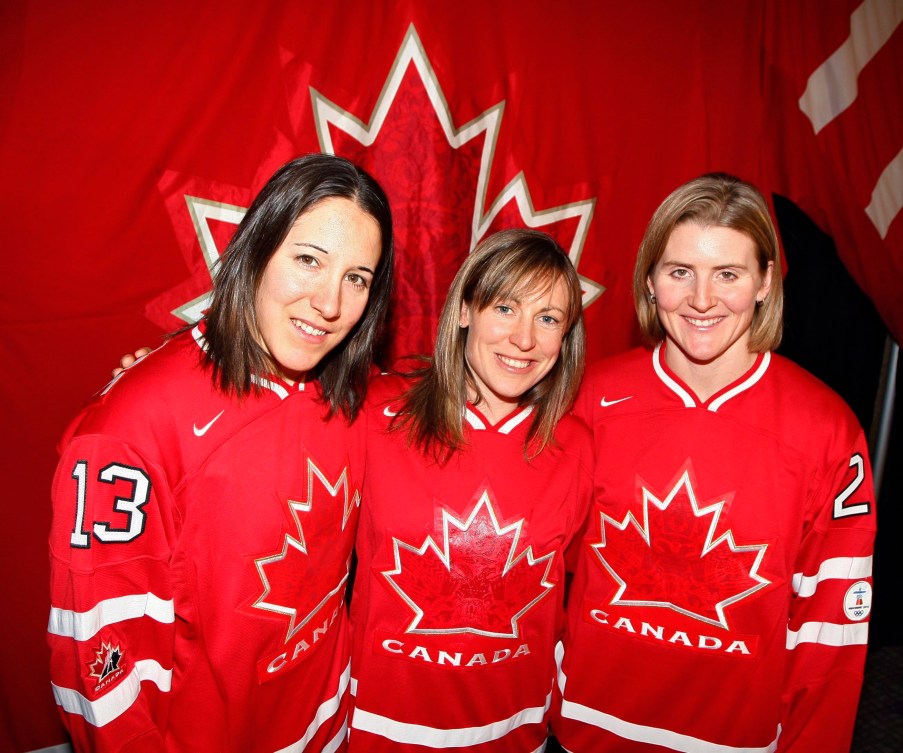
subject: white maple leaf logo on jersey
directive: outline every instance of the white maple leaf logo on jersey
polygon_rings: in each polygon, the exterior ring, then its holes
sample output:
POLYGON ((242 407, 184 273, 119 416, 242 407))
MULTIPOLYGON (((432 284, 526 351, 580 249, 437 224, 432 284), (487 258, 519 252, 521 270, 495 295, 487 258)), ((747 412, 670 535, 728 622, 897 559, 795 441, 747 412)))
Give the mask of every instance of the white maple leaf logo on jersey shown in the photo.
MULTIPOLYGON (((299 93, 289 109, 296 133, 309 129, 312 116, 322 151, 346 156, 375 175, 389 196, 395 223, 396 283, 389 348, 393 356, 430 351, 444 292, 469 251, 491 231, 505 227, 542 228, 557 238, 577 269, 596 202, 590 197, 546 209, 535 208, 524 173, 519 171, 492 200, 490 188, 505 102, 497 102, 469 122, 458 126, 413 24, 407 31, 375 105, 368 101, 341 107, 310 86, 311 113, 299 94, 308 92, 310 69, 304 60, 285 60, 284 77, 299 93)), ((196 321, 209 304, 210 273, 250 202, 249 190, 167 174, 159 185, 186 258, 196 268, 190 284, 164 294, 148 306, 148 315, 171 329, 170 313, 187 322, 196 321), (205 264, 195 263, 199 242, 205 264)), ((584 307, 595 301, 605 288, 581 275, 584 307)), ((284 158, 261 167, 260 185, 284 158)), ((278 134, 282 152, 292 141, 294 134, 278 134)))
POLYGON ((251 606, 256 609, 282 615, 288 618, 285 641, 287 642, 324 609, 328 609, 342 599, 349 572, 349 563, 343 555, 343 546, 336 542, 337 535, 344 530, 352 514, 360 505, 360 493, 356 490, 351 494, 347 477, 347 468, 343 468, 336 483, 332 483, 312 461, 308 460, 307 494, 302 501, 283 494, 283 500, 295 531, 283 535, 280 550, 274 554, 256 558, 254 563, 262 585, 262 592, 251 606), (318 549, 314 567, 309 562, 309 542, 318 549), (328 510, 307 518, 316 505, 326 506, 328 510))
POLYGON ((642 520, 638 520, 631 511, 621 521, 600 512, 600 541, 591 545, 600 562, 619 587, 610 604, 627 606, 664 607, 712 625, 728 628, 726 608, 760 590, 771 582, 757 573, 767 550, 768 544, 737 545, 731 529, 718 533, 719 519, 732 498, 732 493, 707 502, 699 502, 689 460, 665 495, 655 494, 642 479, 638 479, 638 491, 641 495, 642 520))
POLYGON ((531 545, 518 552, 524 524, 523 518, 504 526, 500 524, 488 491, 484 491, 466 519, 460 520, 446 510, 442 510, 442 532, 437 541, 428 536, 418 547, 393 537, 395 567, 382 573, 394 591, 414 614, 405 632, 431 634, 469 633, 495 637, 520 637, 518 621, 555 586, 547 580, 555 551, 535 557, 531 545))

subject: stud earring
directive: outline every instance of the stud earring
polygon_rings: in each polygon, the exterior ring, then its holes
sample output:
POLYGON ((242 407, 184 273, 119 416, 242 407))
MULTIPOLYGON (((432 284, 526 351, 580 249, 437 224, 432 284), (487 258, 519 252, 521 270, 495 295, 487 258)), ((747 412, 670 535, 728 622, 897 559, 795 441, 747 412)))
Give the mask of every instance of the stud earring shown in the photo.
POLYGON ((656 303, 656 297, 654 294, 650 294, 650 296, 649 301, 651 305, 655 305, 656 303))

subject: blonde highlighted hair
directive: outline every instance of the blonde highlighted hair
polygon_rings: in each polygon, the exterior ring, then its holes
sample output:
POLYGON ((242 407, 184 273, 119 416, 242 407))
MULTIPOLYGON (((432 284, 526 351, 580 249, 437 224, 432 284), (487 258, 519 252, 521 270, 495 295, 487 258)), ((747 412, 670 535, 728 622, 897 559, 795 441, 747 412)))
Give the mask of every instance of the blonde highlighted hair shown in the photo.
POLYGON ((651 343, 660 342, 665 335, 647 286, 647 281, 661 258, 672 232, 679 225, 692 223, 705 227, 713 226, 729 228, 747 235, 755 244, 760 272, 764 275, 770 263, 774 263, 770 291, 761 306, 756 307, 750 331, 749 349, 753 352, 773 351, 780 343, 783 325, 783 296, 782 271, 777 233, 764 198, 754 186, 728 174, 711 173, 685 183, 670 194, 653 214, 640 246, 633 278, 634 301, 641 330, 651 343))
POLYGON ((498 232, 484 239, 467 258, 455 278, 441 314, 433 357, 428 366, 415 373, 419 378, 406 397, 406 403, 396 422, 396 427, 406 431, 411 444, 443 461, 464 445, 463 409, 469 393, 480 392, 464 357, 469 330, 459 324, 463 304, 474 311, 482 311, 500 300, 521 300, 534 293, 549 290, 561 279, 567 287, 568 301, 562 346, 558 359, 548 374, 521 397, 520 404, 534 406, 534 412, 525 447, 525 455, 535 456, 551 442, 556 425, 573 403, 583 375, 585 356, 585 335, 582 312, 582 294, 578 275, 565 251, 547 234, 527 229, 515 229, 498 232))

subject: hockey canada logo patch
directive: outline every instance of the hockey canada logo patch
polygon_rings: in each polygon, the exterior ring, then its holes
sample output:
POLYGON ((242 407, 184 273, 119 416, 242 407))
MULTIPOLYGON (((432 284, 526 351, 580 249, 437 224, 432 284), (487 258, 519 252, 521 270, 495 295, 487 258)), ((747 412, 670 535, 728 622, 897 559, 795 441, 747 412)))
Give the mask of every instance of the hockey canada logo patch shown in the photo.
POLYGON ((731 501, 732 493, 704 502, 698 500, 689 461, 665 494, 657 494, 639 478, 637 491, 641 498, 641 520, 630 511, 620 520, 600 513, 600 540, 590 547, 619 588, 610 602, 612 606, 663 607, 715 627, 730 629, 726 609, 769 585, 770 581, 758 573, 768 547, 766 543, 738 545, 731 529, 724 529, 719 524, 722 513, 731 501))
POLYGON ((96 678, 96 683, 92 690, 96 693, 100 693, 115 682, 125 674, 124 663, 124 653, 118 640, 109 639, 102 641, 100 645, 94 648, 93 652, 94 658, 88 663, 89 677, 96 678))

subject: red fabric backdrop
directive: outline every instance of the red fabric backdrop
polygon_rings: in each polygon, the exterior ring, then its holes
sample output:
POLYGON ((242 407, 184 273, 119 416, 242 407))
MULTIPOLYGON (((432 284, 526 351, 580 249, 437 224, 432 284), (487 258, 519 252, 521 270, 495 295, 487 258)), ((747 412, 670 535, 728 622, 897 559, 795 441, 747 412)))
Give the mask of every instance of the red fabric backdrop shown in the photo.
POLYGON ((546 229, 568 248, 583 280, 592 360, 636 342, 630 283, 634 253, 651 212, 672 187, 707 170, 728 170, 796 201, 838 241, 839 253, 899 341, 903 328, 903 177, 903 2, 888 0, 783 3, 779 0, 649 2, 518 0, 270 2, 41 2, 6 0, 0 8, 0 162, 7 289, 0 298, 3 512, 7 520, 0 597, 4 616, 0 662, 0 750, 25 751, 62 742, 46 669, 48 495, 58 436, 82 403, 103 384, 120 354, 158 339, 201 308, 210 284, 208 266, 225 245, 243 210, 274 168, 299 153, 326 149, 359 161, 385 185, 398 225, 399 280, 390 356, 428 349, 442 297, 459 262, 482 236, 500 227, 523 224, 546 229), (832 59, 805 101, 826 122, 818 131, 800 105, 811 75, 832 59), (851 105, 835 114, 836 86, 855 91, 851 105))

